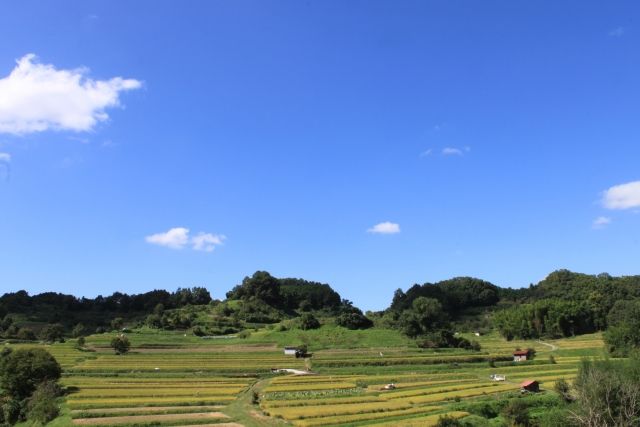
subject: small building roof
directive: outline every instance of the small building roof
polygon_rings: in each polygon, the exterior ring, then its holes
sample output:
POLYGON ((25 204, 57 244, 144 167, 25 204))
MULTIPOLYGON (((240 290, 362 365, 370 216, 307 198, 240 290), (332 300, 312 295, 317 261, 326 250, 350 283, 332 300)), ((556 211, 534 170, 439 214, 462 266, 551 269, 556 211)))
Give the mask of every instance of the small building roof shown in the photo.
POLYGON ((518 351, 514 351, 513 354, 515 356, 529 355, 530 351, 528 350, 516 350, 518 351))
POLYGON ((538 383, 537 382, 536 380, 526 380, 521 383, 521 387, 527 387, 538 383))
POLYGON ((295 346, 285 346, 284 349, 291 350, 296 350, 299 348, 295 346))

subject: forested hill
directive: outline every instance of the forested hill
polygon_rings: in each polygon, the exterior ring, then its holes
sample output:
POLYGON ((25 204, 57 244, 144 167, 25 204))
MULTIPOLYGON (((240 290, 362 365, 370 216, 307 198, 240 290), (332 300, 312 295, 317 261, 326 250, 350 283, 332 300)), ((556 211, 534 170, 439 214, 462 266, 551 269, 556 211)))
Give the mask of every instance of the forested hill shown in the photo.
POLYGON ((426 337, 439 345, 460 345, 449 336, 452 330, 498 330, 506 339, 567 336, 609 329, 616 333, 621 343, 635 342, 634 330, 640 331, 640 276, 613 277, 607 274, 589 275, 560 270, 552 273, 539 283, 522 289, 502 288, 484 280, 470 277, 459 277, 435 283, 416 284, 404 291, 396 289, 388 309, 366 315, 349 301, 343 299, 330 285, 301 279, 272 277, 268 272, 258 271, 227 292, 225 300, 214 299, 205 287, 186 288, 171 292, 160 290, 134 295, 117 292, 108 297, 82 298, 50 292, 32 296, 25 291, 4 294, 0 299, 0 334, 6 338, 29 339, 46 327, 55 326, 54 336, 83 334, 128 327, 142 327, 189 330, 198 335, 233 333, 260 325, 280 323, 281 328, 314 328, 328 322, 353 329, 373 326, 397 328, 412 337, 426 337))
POLYGON ((537 284, 521 289, 501 288, 483 280, 467 277, 461 277, 434 283, 412 286, 406 292, 399 289, 395 292, 390 307, 379 315, 386 325, 403 329, 408 336, 434 335, 429 331, 454 327, 458 329, 497 330, 507 339, 519 338, 562 337, 607 330, 607 340, 612 354, 628 354, 630 349, 640 346, 640 276, 614 277, 608 274, 590 275, 558 269, 537 284))

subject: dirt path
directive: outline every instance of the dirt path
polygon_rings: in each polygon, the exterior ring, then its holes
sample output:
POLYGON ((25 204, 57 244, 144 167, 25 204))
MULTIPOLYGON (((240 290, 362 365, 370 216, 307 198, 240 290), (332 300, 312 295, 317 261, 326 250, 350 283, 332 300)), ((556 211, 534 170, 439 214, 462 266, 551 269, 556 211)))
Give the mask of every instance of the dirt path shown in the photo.
POLYGON ((228 415, 239 423, 246 427, 281 426, 289 426, 290 424, 283 420, 270 417, 263 414, 258 405, 252 403, 254 392, 260 394, 265 387, 270 383, 271 378, 259 379, 254 383, 233 402, 224 409, 224 413, 228 415))
POLYGON ((540 340, 537 340, 537 342, 550 348, 551 351, 555 351, 558 350, 558 347, 554 344, 544 342, 540 340))

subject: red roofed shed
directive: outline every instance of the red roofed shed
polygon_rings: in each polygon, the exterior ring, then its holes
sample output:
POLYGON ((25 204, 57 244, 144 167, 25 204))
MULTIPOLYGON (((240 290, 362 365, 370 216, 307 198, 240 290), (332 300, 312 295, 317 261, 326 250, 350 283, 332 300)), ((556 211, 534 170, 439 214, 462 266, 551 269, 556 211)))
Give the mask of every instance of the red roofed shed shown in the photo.
POLYGON ((521 383, 521 390, 532 392, 539 392, 539 385, 538 381, 532 380, 526 380, 521 383))

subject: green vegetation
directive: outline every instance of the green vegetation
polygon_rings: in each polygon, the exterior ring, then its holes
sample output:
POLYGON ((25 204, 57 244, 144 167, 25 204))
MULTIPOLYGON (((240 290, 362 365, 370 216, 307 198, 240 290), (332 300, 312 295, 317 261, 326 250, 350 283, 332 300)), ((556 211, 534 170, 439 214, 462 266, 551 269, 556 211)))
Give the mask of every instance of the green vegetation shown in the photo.
POLYGON ((180 289, 173 293, 154 291, 139 295, 116 294, 91 300, 50 293, 31 296, 22 291, 0 296, 0 333, 3 337, 0 425, 22 420, 38 426, 55 417, 52 427, 72 424, 130 426, 214 424, 324 426, 401 425, 484 426, 633 425, 639 422, 640 370, 637 357, 640 340, 640 280, 636 277, 614 278, 607 275, 589 276, 559 270, 526 290, 503 289, 482 280, 464 277, 396 291, 388 310, 365 314, 327 285, 298 279, 278 279, 265 272, 256 272, 231 290, 224 301, 213 300, 205 288, 180 289), (513 361, 513 350, 531 348, 535 360, 513 361), (519 391, 524 380, 537 380, 541 393, 519 391), (283 354, 284 346, 306 349, 296 357, 283 354), (62 389, 55 385, 63 368, 62 389), (606 359, 607 354, 626 359, 606 359))
POLYGON ((0 409, 0 424, 13 424, 20 420, 26 419, 44 424, 59 415, 55 400, 60 394, 56 381, 61 377, 61 368, 57 361, 45 350, 41 348, 17 349, 6 348, 0 354, 0 401, 2 405, 0 409))

